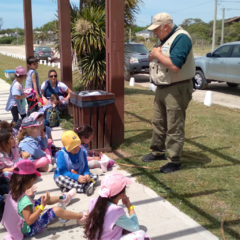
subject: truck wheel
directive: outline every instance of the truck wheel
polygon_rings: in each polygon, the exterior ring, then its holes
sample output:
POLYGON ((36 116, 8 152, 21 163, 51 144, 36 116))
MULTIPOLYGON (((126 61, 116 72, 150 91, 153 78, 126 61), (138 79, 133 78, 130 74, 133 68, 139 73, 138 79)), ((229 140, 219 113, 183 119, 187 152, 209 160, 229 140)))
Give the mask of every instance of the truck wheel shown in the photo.
POLYGON ((240 84, 230 83, 227 82, 227 85, 230 87, 238 87, 239 85, 240 84))
POLYGON ((206 88, 208 84, 205 77, 203 72, 201 70, 197 70, 194 77, 195 85, 196 89, 204 89, 206 88))

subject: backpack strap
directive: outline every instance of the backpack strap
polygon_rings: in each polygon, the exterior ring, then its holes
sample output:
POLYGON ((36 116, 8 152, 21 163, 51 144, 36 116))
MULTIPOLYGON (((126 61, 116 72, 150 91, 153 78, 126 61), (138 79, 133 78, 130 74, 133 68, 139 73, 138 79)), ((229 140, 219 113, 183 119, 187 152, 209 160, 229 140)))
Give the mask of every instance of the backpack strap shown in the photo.
POLYGON ((64 96, 65 92, 63 92, 60 86, 60 82, 58 81, 57 80, 57 85, 58 87, 60 92, 61 92, 64 96))

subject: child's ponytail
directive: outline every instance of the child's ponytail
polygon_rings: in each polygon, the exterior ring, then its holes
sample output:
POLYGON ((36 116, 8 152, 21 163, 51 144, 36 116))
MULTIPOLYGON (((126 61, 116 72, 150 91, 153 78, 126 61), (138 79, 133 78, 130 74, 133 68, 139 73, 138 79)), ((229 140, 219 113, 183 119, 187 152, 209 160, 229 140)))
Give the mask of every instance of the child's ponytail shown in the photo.
POLYGON ((108 203, 109 199, 107 198, 103 198, 100 196, 99 196, 94 208, 91 212, 85 226, 85 231, 84 231, 86 239, 96 239, 100 240, 103 230, 104 218, 108 207, 108 203), (98 233, 98 238, 96 238, 96 234, 98 233))
POLYGON ((101 236, 103 232, 103 228, 105 215, 108 207, 108 203, 115 199, 121 194, 124 192, 125 192, 126 186, 122 191, 115 196, 114 196, 110 198, 104 198, 100 196, 99 196, 97 201, 87 220, 86 224, 84 228, 85 229, 84 232, 85 236, 84 237, 91 240, 96 239, 101 240, 101 236))
POLYGON ((12 129, 15 124, 14 122, 10 123, 9 123, 6 121, 0 121, 0 129, 12 129))
POLYGON ((92 127, 88 125, 82 125, 82 126, 75 128, 74 131, 79 137, 79 138, 83 137, 87 139, 92 135, 94 131, 92 127))

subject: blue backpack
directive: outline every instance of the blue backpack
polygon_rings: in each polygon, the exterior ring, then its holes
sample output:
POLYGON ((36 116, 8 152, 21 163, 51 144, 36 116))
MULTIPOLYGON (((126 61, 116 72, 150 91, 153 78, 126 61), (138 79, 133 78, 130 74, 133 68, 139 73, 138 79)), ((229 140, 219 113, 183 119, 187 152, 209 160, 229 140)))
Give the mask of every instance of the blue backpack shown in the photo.
POLYGON ((56 127, 60 125, 60 115, 59 117, 60 113, 59 111, 56 107, 54 108, 49 108, 45 110, 44 114, 45 122, 45 126, 48 126, 52 128, 52 127, 56 127))

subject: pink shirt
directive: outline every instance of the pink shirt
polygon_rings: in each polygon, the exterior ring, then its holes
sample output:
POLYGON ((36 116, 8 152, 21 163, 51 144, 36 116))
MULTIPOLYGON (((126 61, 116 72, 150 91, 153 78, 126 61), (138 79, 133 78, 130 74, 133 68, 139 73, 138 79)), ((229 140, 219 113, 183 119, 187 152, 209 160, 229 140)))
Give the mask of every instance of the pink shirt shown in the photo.
POLYGON ((11 155, 7 154, 9 153, 4 152, 0 152, 0 170, 3 170, 5 168, 11 168, 15 167, 18 161, 19 161, 20 155, 20 150, 18 146, 14 146, 16 147, 11 148, 11 155))

